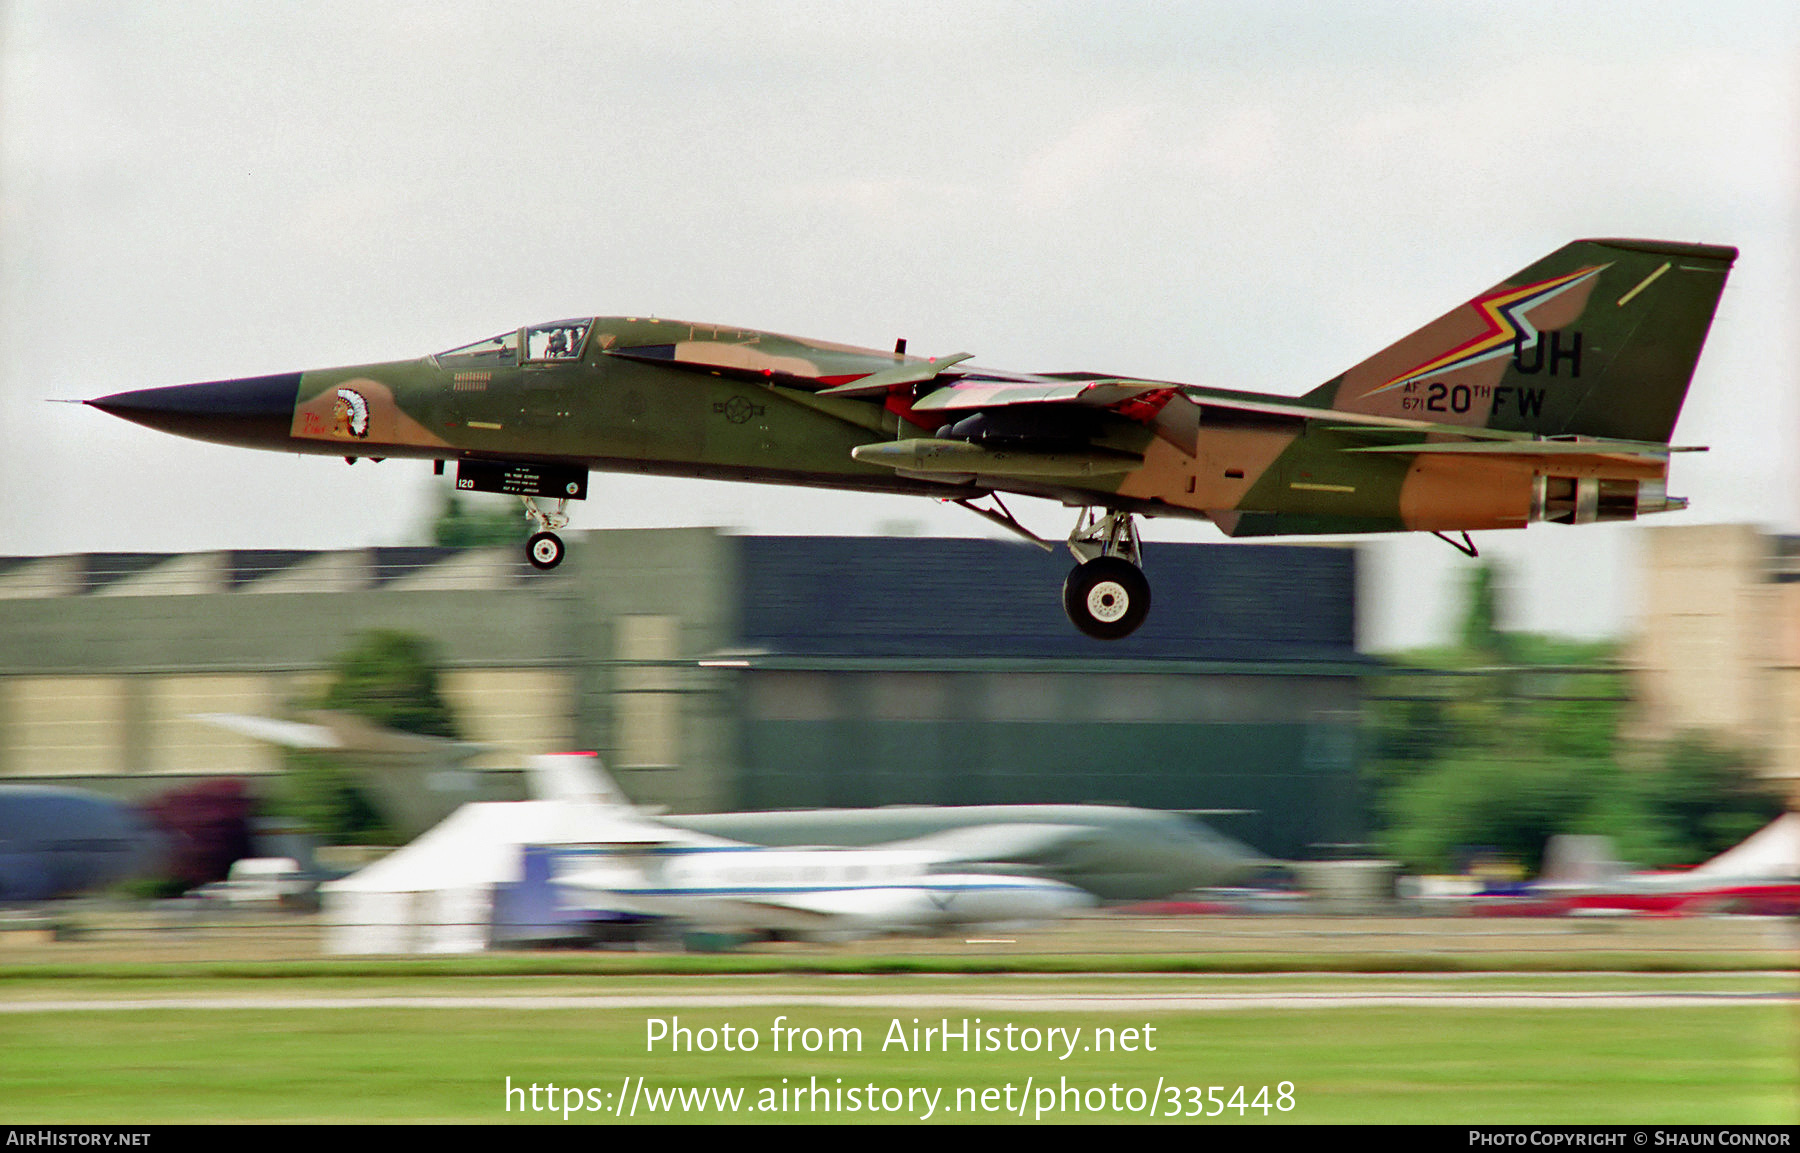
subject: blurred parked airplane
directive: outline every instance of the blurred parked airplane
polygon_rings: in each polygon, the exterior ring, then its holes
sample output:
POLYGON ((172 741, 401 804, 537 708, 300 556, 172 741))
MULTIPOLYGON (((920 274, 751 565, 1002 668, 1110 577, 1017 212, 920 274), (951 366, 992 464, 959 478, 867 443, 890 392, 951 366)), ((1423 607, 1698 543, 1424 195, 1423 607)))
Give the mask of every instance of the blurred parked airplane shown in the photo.
POLYGON ((870 846, 904 840, 961 835, 986 837, 986 859, 1035 870, 1080 888, 1107 902, 1155 900, 1193 889, 1233 884, 1275 863, 1247 846, 1211 830, 1190 813, 1096 804, 1017 804, 965 806, 904 805, 873 808, 727 813, 666 817, 668 824, 765 846, 837 845, 870 846))
POLYGON ((161 838, 131 806, 95 793, 69 788, 32 785, 0 785, 0 902, 44 901, 93 891, 140 874, 157 860, 164 846, 161 838))
MULTIPOLYGON (((765 848, 869 848, 959 833, 969 844, 979 834, 985 860, 1071 884, 1105 901, 1153 900, 1192 889, 1230 884, 1274 863, 1253 849, 1209 829, 1191 813, 1094 804, 1021 805, 925 806, 921 805, 659 816, 662 825, 765 848)), ((383 814, 406 837, 416 837, 466 802, 483 799, 476 774, 452 767, 487 746, 394 732, 345 715, 319 712, 310 724, 239 715, 208 715, 197 718, 248 736, 292 747, 356 753, 359 761, 381 752, 380 763, 360 775, 383 814)), ((537 799, 629 805, 625 797, 592 759, 576 759, 555 770, 537 764, 531 771, 531 792, 537 799)))
POLYGON ((1056 918, 1094 904, 1094 897, 1062 881, 996 868, 994 863, 1030 854, 1064 834, 1059 828, 1026 824, 962 828, 868 848, 776 848, 733 841, 651 817, 632 806, 591 754, 533 758, 533 792, 542 799, 585 802, 636 826, 633 839, 602 838, 598 843, 566 846, 557 856, 555 880, 559 886, 600 900, 617 911, 656 915, 708 930, 835 936, 930 930, 954 925, 1032 922, 1056 918))
POLYGON ((1723 913, 1743 913, 1778 916, 1800 915, 1800 816, 1789 812, 1737 846, 1700 865, 1685 870, 1637 871, 1615 859, 1608 836, 1560 835, 1550 838, 1542 878, 1501 895, 1483 894, 1475 908, 1484 914, 1521 916, 1627 914, 1673 917, 1723 913))
POLYGON ((578 939, 593 926, 627 920, 670 922, 689 930, 833 939, 889 932, 926 932, 957 925, 1025 923, 1054 918, 1094 904, 1091 894, 1063 882, 992 864, 993 854, 1029 850, 1057 831, 1022 825, 993 829, 969 829, 871 848, 770 849, 676 827, 626 801, 590 753, 531 758, 535 801, 471 803, 416 841, 350 877, 323 886, 332 949, 340 952, 463 951, 495 943, 578 939))

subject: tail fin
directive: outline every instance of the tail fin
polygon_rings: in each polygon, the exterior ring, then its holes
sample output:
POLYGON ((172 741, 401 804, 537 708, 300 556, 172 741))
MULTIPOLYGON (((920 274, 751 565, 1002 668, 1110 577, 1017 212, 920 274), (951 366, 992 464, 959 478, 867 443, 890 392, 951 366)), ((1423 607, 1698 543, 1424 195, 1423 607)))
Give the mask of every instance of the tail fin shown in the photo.
POLYGON ((614 807, 631 808, 631 803, 604 769, 598 756, 591 753, 536 755, 529 759, 528 768, 531 795, 538 800, 593 803, 614 807))
POLYGON ((1527 432, 1545 436, 1577 435, 1668 443, 1737 249, 1731 247, 1606 238, 1573 242, 1420 329, 1313 392, 1308 399, 1339 410, 1527 432))

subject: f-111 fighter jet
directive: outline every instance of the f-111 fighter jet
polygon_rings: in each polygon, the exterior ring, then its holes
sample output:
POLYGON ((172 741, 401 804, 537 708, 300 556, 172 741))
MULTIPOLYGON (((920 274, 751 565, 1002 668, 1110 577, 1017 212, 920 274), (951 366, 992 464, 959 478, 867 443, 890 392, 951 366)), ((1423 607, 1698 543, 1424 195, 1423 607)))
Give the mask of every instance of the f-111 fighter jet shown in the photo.
POLYGON ((902 340, 889 352, 738 328, 637 317, 581 318, 534 324, 419 359, 122 392, 86 403, 156 429, 231 445, 358 458, 412 457, 454 465, 459 489, 519 495, 534 526, 527 555, 541 569, 561 561, 568 500, 585 499, 591 469, 921 495, 956 502, 1045 547, 1002 503, 1002 493, 1048 498, 1080 511, 1067 543, 1077 562, 1063 586, 1063 606, 1078 629, 1103 640, 1130 635, 1149 612, 1138 517, 1209 519, 1231 537, 1429 531, 1473 555, 1469 531, 1624 520, 1686 506, 1666 486, 1673 430, 1736 250, 1708 245, 1613 239, 1574 241, 1303 395, 1288 397, 1089 372, 1019 373, 974 367, 970 354, 913 357, 902 340))

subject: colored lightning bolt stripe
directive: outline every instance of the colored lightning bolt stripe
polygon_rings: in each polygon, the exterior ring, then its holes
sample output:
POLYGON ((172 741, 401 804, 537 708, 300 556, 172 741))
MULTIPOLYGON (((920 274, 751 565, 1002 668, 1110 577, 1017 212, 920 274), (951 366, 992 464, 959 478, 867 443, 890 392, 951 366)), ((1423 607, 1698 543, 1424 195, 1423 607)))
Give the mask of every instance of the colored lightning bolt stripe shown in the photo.
POLYGON ((1485 319, 1487 332, 1366 392, 1365 396, 1376 395, 1428 377, 1511 354, 1515 344, 1527 343, 1536 338, 1538 332, 1527 317, 1530 311, 1597 275, 1611 265, 1601 265, 1578 270, 1549 280, 1512 288, 1505 288, 1469 302, 1485 319))

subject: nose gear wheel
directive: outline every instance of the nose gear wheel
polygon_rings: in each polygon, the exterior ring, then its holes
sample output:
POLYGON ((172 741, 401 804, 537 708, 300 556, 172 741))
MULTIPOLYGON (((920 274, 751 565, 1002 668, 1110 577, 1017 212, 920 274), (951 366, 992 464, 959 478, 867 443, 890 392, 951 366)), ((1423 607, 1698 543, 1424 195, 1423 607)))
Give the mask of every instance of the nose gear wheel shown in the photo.
POLYGON ((549 570, 560 564, 565 552, 565 546, 557 534, 547 531, 535 534, 529 539, 527 549, 528 559, 532 566, 540 570, 549 570))
POLYGON ((566 555, 564 543, 554 530, 565 527, 570 519, 567 513, 568 499, 559 499, 555 512, 545 512, 539 508, 534 497, 522 496, 526 516, 539 530, 529 538, 526 551, 528 561, 534 568, 547 571, 558 566, 566 555))

